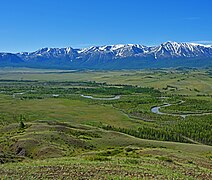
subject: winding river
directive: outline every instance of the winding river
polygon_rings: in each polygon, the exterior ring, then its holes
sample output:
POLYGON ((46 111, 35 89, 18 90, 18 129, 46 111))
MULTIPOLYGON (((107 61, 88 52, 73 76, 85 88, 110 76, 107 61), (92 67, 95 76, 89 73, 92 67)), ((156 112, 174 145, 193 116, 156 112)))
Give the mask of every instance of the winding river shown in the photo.
MULTIPOLYGON (((166 113, 160 111, 160 108, 163 107, 167 107, 172 105, 174 104, 171 104, 167 103, 167 104, 160 106, 156 106, 151 108, 151 112, 156 114, 163 115, 177 116, 179 117, 186 118, 188 116, 197 116, 208 115, 212 114, 212 113, 189 113, 185 114, 187 113, 182 114, 178 114, 166 113)), ((185 102, 186 101, 181 101, 181 102, 177 104, 181 104, 185 102)))
POLYGON ((156 114, 163 115, 164 115, 179 116, 183 118, 184 118, 189 115, 187 114, 178 114, 164 113, 160 111, 160 108, 163 107, 167 107, 173 105, 168 103, 162 106, 156 106, 151 108, 151 112, 156 114))
POLYGON ((113 96, 115 97, 107 98, 97 98, 96 96, 96 98, 92 96, 85 95, 81 94, 81 98, 82 97, 95 100, 117 100, 121 98, 121 96, 119 95, 113 96))
MULTIPOLYGON (((180 117, 185 118, 188 116, 197 116, 208 115, 212 114, 211 112, 209 113, 189 113, 185 114, 187 113, 181 114, 165 113, 160 111, 160 108, 163 107, 168 107, 174 104, 167 103, 161 106, 155 106, 151 108, 151 112, 159 115, 165 115, 176 116, 180 117)), ((105 98, 95 97, 87 95, 85 95, 81 94, 81 98, 82 97, 95 100, 117 100, 121 98, 121 96, 119 95, 113 96, 115 97, 105 98)), ((178 105, 183 103, 186 101, 182 101, 178 103, 178 105)))
MULTIPOLYGON (((188 116, 197 116, 208 115, 212 114, 212 112, 206 113, 187 113, 181 114, 165 113, 160 111, 160 108, 163 107, 168 107, 174 104, 167 103, 161 106, 155 106, 151 108, 151 112, 159 115, 165 115, 176 116, 180 117, 185 118, 188 116)), ((121 95, 117 95, 113 97, 105 98, 107 97, 102 98, 104 97, 95 97, 87 95, 85 95, 81 94, 80 96, 84 98, 86 98, 96 100, 117 100, 121 98, 121 95)), ((14 97, 15 99, 16 95, 22 95, 26 93, 27 92, 22 92, 18 93, 14 93, 13 95, 13 99, 14 97)), ((54 97, 58 97, 60 95, 55 94, 51 95, 54 97)), ((183 103, 186 101, 182 101, 178 103, 178 105, 183 103)), ((166 98, 164 97, 163 97, 161 98, 166 98)))

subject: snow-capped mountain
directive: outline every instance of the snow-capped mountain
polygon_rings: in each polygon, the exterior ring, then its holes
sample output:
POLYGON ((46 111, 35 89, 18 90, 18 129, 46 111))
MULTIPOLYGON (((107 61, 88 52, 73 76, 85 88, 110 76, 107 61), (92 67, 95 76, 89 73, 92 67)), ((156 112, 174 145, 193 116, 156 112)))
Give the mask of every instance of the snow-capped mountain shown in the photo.
POLYGON ((162 58, 185 57, 189 58, 192 57, 211 57, 212 55, 212 46, 201 45, 199 44, 185 43, 167 42, 158 46, 152 47, 150 49, 149 54, 153 54, 156 59, 158 58, 162 58))
POLYGON ((183 63, 189 60, 193 59, 192 63, 194 62, 198 64, 202 59, 207 59, 207 63, 211 64, 212 54, 212 45, 206 45, 190 43, 185 43, 169 42, 171 41, 160 44, 159 46, 154 46, 150 47, 142 45, 134 44, 121 44, 115 45, 97 46, 93 46, 88 48, 80 49, 75 49, 70 47, 64 48, 43 48, 38 50, 34 52, 25 52, 14 54, 4 53, 0 53, 0 64, 7 61, 7 58, 10 62, 17 61, 21 61, 25 63, 25 66, 35 65, 48 67, 53 65, 55 67, 59 65, 62 67, 64 66, 78 68, 84 67, 88 68, 99 67, 104 67, 108 66, 113 67, 113 64, 121 68, 124 63, 124 67, 132 66, 132 64, 136 64, 136 68, 140 64, 145 65, 145 62, 149 67, 151 63, 160 62, 160 63, 169 62, 176 62, 179 67, 179 62, 183 63), (5 59, 5 54, 7 55, 5 59))
POLYGON ((136 55, 144 53, 146 50, 147 52, 148 47, 142 45, 132 44, 125 44, 127 45, 122 44, 118 44, 118 45, 98 46, 93 46, 89 48, 82 49, 81 51, 78 51, 82 54, 90 54, 94 53, 103 54, 112 54, 115 56, 112 58, 122 57, 120 58, 131 56, 136 56, 136 55))
POLYGON ((62 58, 67 57, 71 59, 76 58, 78 53, 77 54, 77 50, 70 47, 66 47, 68 48, 43 48, 31 53, 25 52, 16 54, 24 60, 31 60, 39 58, 62 58))
POLYGON ((87 58, 92 59, 89 57, 95 57, 113 59, 131 57, 136 56, 145 57, 149 57, 153 56, 156 59, 165 58, 188 57, 186 58, 195 57, 212 57, 212 46, 198 44, 188 43, 169 42, 162 43, 162 44, 158 46, 148 47, 143 45, 133 44, 120 44, 116 45, 98 46, 93 46, 88 48, 80 49, 74 49, 70 47, 66 48, 43 48, 34 52, 30 53, 18 53, 17 55, 25 60, 28 60, 39 57, 48 58, 55 58, 68 57, 72 60, 83 58, 87 58))

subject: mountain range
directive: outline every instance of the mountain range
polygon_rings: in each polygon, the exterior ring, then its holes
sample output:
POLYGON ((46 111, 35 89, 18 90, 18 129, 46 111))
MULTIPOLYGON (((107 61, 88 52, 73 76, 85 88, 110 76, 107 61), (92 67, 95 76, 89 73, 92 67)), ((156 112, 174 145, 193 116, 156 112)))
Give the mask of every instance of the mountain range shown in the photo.
POLYGON ((173 67, 205 67, 212 66, 212 46, 208 45, 189 43, 182 43, 172 42, 168 41, 157 46, 147 46, 135 44, 122 44, 114 45, 98 46, 94 46, 87 48, 79 49, 75 49, 71 47, 63 48, 43 48, 38 50, 34 52, 23 52, 14 54, 10 53, 0 53, 0 66, 4 67, 8 66, 19 67, 52 68, 65 69, 135 69, 150 68, 173 67))

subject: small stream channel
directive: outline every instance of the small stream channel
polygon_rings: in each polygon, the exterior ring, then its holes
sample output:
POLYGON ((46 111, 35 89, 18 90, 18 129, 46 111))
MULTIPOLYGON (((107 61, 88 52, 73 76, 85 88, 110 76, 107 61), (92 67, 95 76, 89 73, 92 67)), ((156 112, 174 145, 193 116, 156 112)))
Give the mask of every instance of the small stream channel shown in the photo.
POLYGON ((105 98, 99 98, 91 96, 81 94, 81 98, 82 97, 95 100, 117 100, 121 98, 121 96, 119 95, 113 96, 115 97, 105 98))

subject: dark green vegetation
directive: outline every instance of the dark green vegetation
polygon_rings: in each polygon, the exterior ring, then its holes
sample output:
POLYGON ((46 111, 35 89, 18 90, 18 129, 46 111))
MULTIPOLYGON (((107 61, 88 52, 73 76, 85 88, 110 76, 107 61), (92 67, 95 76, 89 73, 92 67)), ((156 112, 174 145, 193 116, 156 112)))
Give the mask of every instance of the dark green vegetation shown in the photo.
POLYGON ((167 179, 172 178, 211 179, 212 113, 212 89, 211 70, 183 69, 177 69, 146 71, 116 71, 94 72, 84 71, 80 72, 70 71, 46 71, 23 69, 8 70, 2 69, 0 77, 0 162, 4 165, 0 165, 0 177, 28 178, 50 178, 77 177, 81 174, 89 178, 136 178, 162 178, 167 179), (170 115, 163 115, 152 113, 151 108, 155 106, 161 106, 167 103, 173 104, 168 107, 161 107, 160 111, 170 115), (121 99, 106 100, 119 94, 121 99), (89 99, 81 96, 82 94, 100 99, 89 99), (188 115, 183 118, 179 115, 188 115))

